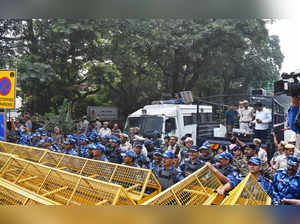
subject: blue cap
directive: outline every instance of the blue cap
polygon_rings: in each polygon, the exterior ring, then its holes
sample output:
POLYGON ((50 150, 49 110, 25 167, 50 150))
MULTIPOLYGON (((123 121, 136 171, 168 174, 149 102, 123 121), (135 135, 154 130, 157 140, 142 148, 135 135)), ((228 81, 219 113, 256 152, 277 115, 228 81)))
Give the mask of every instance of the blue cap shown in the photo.
POLYGON ((48 136, 48 133, 46 132, 44 132, 40 135, 43 136, 48 136))
POLYGON ((248 162, 248 163, 252 163, 257 166, 263 165, 262 164, 261 160, 257 157, 251 157, 248 162))
POLYGON ((203 146, 207 148, 207 149, 210 148, 211 145, 209 141, 207 141, 203 143, 202 146, 203 148, 203 146))
POLYGON ((96 145, 94 144, 88 144, 87 147, 88 149, 92 149, 92 150, 96 149, 96 145))
POLYGON ((164 158, 170 159, 171 158, 175 158, 175 154, 173 152, 169 151, 167 153, 166 151, 163 155, 164 158))
POLYGON ((120 143, 120 139, 113 137, 115 138, 111 138, 111 142, 114 143, 120 143))
POLYGON ((138 147, 143 147, 143 143, 141 142, 136 142, 135 146, 138 147))
POLYGON ((108 135, 104 135, 103 138, 106 139, 110 139, 108 135))
POLYGON ((215 157, 217 158, 215 159, 223 159, 232 160, 233 157, 231 153, 227 152, 223 152, 215 157))
POLYGON ((160 134, 159 131, 155 130, 153 131, 153 135, 157 135, 160 134))
POLYGON ((207 150, 210 148, 204 145, 203 144, 200 148, 200 151, 204 149, 207 150))
POLYGON ((153 155, 158 155, 162 156, 163 155, 163 151, 159 148, 155 147, 153 153, 153 155))
POLYGON ((87 137, 83 135, 81 135, 80 138, 81 141, 88 141, 89 140, 88 137, 87 137))
POLYGON ((196 145, 192 145, 190 149, 187 151, 193 151, 198 152, 199 151, 199 147, 196 145))
POLYGON ((35 132, 32 137, 41 137, 41 134, 39 132, 35 132))
POLYGON ((145 140, 144 143, 145 146, 149 145, 154 144, 154 142, 150 140, 145 140))
POLYGON ((32 124, 28 123, 26 123, 25 126, 31 128, 32 130, 32 124))
POLYGON ((127 152, 120 154, 124 157, 127 157, 136 158, 136 154, 135 151, 131 150, 130 150, 126 151, 127 152))
POLYGON ((95 146, 95 150, 99 150, 103 152, 105 151, 105 146, 103 146, 103 145, 99 143, 100 144, 96 144, 95 146))
POLYGON ((259 150, 259 149, 255 144, 251 143, 247 144, 246 145, 247 148, 255 149, 257 153, 259 150))
POLYGON ((69 139, 68 139, 64 141, 64 144, 69 145, 71 145, 72 144, 69 139))
POLYGON ((288 156, 287 160, 287 164, 291 166, 295 166, 298 167, 299 163, 299 159, 296 157, 292 156, 288 156))
POLYGON ((48 137, 44 139, 44 142, 53 143, 53 139, 50 137, 48 137))

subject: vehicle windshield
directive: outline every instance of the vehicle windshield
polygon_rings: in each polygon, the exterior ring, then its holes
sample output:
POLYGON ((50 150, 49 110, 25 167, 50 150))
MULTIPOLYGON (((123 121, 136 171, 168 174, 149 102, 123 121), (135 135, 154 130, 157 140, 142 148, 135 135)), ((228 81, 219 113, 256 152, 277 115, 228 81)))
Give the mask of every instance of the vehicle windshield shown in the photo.
POLYGON ((158 116, 143 116, 139 117, 129 117, 127 121, 126 128, 125 128, 127 132, 131 127, 139 127, 140 129, 141 135, 143 135, 145 137, 152 137, 153 133, 154 129, 155 130, 159 131, 160 135, 162 132, 163 122, 163 118, 158 116))

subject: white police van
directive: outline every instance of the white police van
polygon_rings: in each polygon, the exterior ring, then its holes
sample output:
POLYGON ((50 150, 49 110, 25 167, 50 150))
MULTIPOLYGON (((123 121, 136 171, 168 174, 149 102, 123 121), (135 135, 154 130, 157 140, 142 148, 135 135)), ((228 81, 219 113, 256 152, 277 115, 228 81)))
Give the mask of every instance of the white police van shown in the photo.
MULTIPOLYGON (((142 135, 145 137, 152 137, 154 129, 161 133, 161 137, 174 135, 180 138, 187 134, 191 134, 195 143, 196 141, 197 115, 197 105, 177 104, 155 104, 153 105, 147 105, 133 113, 128 116, 125 126, 125 129, 128 133, 129 128, 134 127, 139 127, 142 135)), ((199 112, 202 121, 210 121, 212 118, 212 106, 200 105, 199 108, 199 112)))

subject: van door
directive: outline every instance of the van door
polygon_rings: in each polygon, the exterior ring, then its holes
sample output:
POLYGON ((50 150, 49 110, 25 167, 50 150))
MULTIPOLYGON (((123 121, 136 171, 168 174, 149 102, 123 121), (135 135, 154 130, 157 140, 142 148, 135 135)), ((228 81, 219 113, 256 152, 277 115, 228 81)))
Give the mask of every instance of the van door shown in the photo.
POLYGON ((164 127, 165 129, 164 134, 170 136, 175 135, 175 136, 177 135, 176 131, 177 133, 177 128, 176 119, 173 117, 167 117, 165 121, 165 127, 164 127))

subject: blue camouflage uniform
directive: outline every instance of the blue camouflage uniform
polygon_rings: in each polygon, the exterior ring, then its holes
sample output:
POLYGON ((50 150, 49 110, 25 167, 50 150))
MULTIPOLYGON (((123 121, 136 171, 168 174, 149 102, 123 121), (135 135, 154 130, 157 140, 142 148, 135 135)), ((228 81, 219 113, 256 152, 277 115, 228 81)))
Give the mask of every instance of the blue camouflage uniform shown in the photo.
MULTIPOLYGON (((121 154, 123 158, 126 157, 131 157, 133 160, 133 164, 130 166, 134 167, 138 167, 139 166, 135 163, 136 155, 135 151, 131 150, 130 150, 126 151, 127 152, 121 154)), ((122 165, 127 165, 128 167, 128 164, 126 164, 123 160, 122 165)))
MULTIPOLYGON (((159 162, 161 163, 157 165, 155 160, 153 159, 149 164, 149 169, 151 169, 154 175, 157 176, 157 173, 158 169, 163 167, 163 165, 162 161, 159 162)), ((154 151, 153 155, 157 155, 162 156, 163 153, 162 152, 159 148, 158 150, 154 151)))
MULTIPOLYGON (((291 178, 288 174, 288 169, 283 169, 285 170, 280 170, 274 175, 272 184, 274 189, 272 202, 275 204, 281 202, 283 198, 292 199, 300 199, 300 171, 297 171, 295 175, 291 178)), ((290 156, 289 156, 287 160, 287 164, 291 166, 295 166, 298 167, 299 163, 298 159, 296 157, 290 156)))
POLYGON ((93 130, 87 130, 86 133, 86 137, 92 142, 96 142, 98 139, 98 135, 95 129, 91 129, 93 130))
POLYGON ((150 161, 149 158, 142 154, 140 154, 136 157, 135 162, 140 166, 138 167, 149 169, 149 165, 150 161))
POLYGON ((24 132, 19 132, 21 136, 18 142, 18 144, 30 146, 31 145, 30 141, 31 143, 31 133, 28 134, 24 132))
POLYGON ((99 161, 103 161, 107 162, 108 160, 104 154, 105 150, 105 146, 103 146, 103 145, 99 143, 100 144, 96 144, 94 149, 92 150, 98 150, 102 152, 102 153, 101 157, 97 159, 95 158, 93 158, 99 161))
POLYGON ((76 156, 78 156, 77 150, 73 148, 71 150, 67 151, 65 151, 65 154, 76 156))
POLYGON ((65 141, 64 144, 67 145, 72 145, 73 147, 73 148, 68 151, 64 150, 66 151, 64 153, 69 155, 78 156, 78 153, 76 149, 74 148, 73 143, 75 143, 70 140, 72 139, 69 139, 65 141))
MULTIPOLYGON (((273 187, 271 182, 266 179, 265 179, 261 174, 257 180, 257 181, 259 184, 268 195, 272 198, 273 196, 273 187)), ((234 178, 230 178, 230 183, 232 187, 233 188, 239 184, 239 183, 246 177, 241 174, 237 175, 239 176, 234 176, 234 178)), ((262 165, 262 164, 261 160, 257 157, 252 157, 249 159, 249 163, 252 163, 258 166, 262 165)))

